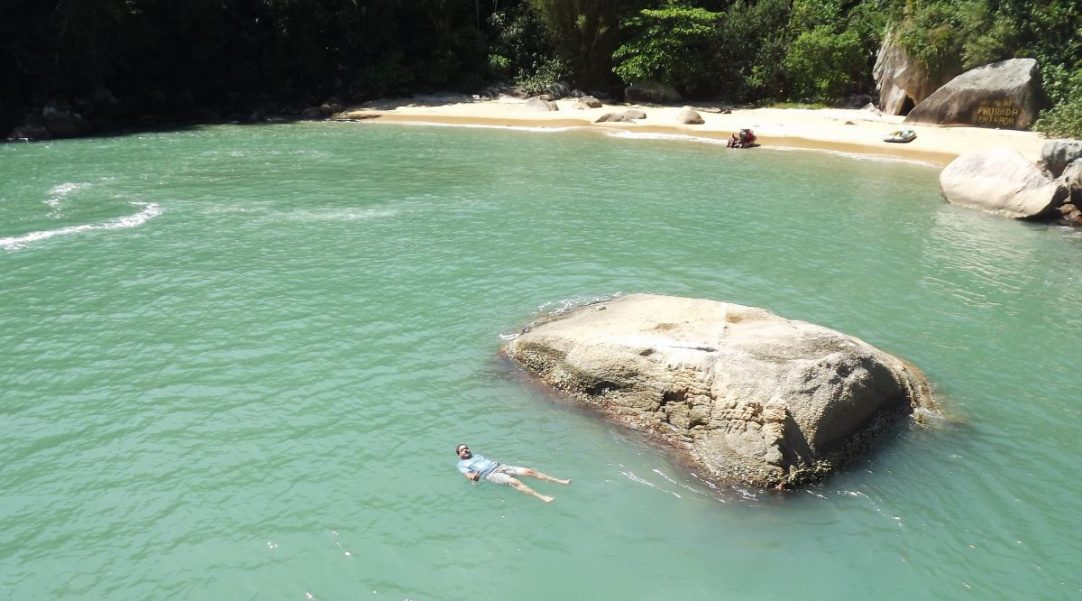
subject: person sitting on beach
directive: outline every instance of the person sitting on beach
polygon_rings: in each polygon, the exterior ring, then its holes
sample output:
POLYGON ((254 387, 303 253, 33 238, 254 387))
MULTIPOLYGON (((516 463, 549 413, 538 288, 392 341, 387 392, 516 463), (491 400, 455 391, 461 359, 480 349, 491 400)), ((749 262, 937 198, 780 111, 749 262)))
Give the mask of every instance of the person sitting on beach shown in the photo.
POLYGON ((743 148, 753 144, 757 138, 752 129, 741 129, 738 133, 734 132, 731 136, 727 143, 727 147, 732 148, 743 148))
POLYGON ((473 455, 467 444, 461 443, 456 446, 456 454, 459 458, 457 469, 468 479, 474 481, 484 481, 496 484, 506 484, 525 494, 533 496, 547 503, 552 502, 555 498, 538 493, 517 479, 516 476, 526 476, 555 482, 566 485, 570 484, 571 480, 560 479, 530 468, 501 464, 479 455, 473 455))
POLYGON ((739 137, 740 137, 740 147, 745 147, 755 142, 757 138, 753 131, 750 129, 741 129, 739 137))

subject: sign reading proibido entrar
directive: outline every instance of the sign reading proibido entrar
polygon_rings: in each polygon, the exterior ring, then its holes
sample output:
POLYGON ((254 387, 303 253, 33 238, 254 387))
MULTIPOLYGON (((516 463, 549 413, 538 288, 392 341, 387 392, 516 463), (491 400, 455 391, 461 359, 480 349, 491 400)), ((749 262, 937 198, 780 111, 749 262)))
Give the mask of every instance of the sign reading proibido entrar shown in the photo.
POLYGON ((972 123, 979 126, 992 127, 1015 128, 1019 117, 1023 110, 1009 99, 1001 99, 983 102, 974 109, 972 123))

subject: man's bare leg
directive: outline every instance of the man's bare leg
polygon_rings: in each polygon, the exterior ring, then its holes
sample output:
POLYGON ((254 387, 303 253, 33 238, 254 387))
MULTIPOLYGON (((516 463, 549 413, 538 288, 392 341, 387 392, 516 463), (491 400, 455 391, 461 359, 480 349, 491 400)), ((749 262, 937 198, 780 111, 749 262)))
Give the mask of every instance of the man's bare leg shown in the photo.
POLYGON ((571 484, 571 479, 561 479, 544 473, 531 468, 526 468, 522 473, 522 475, 536 478, 542 480, 550 481, 565 485, 571 484))
POLYGON ((512 477, 508 482, 510 486, 522 493, 533 496, 547 503, 553 502, 554 498, 550 496, 540 494, 529 487, 520 481, 512 477))

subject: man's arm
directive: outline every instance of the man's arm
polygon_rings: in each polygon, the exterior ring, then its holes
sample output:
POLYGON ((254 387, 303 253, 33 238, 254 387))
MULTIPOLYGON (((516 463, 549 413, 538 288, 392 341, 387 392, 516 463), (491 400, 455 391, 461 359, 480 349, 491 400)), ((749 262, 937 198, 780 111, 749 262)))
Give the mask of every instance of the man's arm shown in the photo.
POLYGON ((473 471, 464 472, 464 476, 469 480, 478 481, 480 476, 479 472, 473 471))

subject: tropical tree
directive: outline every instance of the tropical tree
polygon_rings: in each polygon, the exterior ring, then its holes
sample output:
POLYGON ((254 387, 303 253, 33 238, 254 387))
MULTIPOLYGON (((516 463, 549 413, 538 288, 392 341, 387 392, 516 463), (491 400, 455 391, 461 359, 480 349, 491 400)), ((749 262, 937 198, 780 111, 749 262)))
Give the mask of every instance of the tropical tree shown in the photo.
POLYGON ((716 87, 716 79, 712 71, 713 45, 718 37, 720 20, 724 14, 690 6, 679 0, 668 0, 658 9, 643 9, 623 23, 624 29, 633 33, 631 38, 619 47, 612 56, 616 64, 614 71, 625 83, 655 81, 673 86, 684 93, 692 95, 716 87))
POLYGON ((577 83, 581 88, 608 87, 613 84, 612 55, 619 42, 621 16, 635 3, 621 0, 529 0, 551 31, 555 48, 573 69, 577 83))

